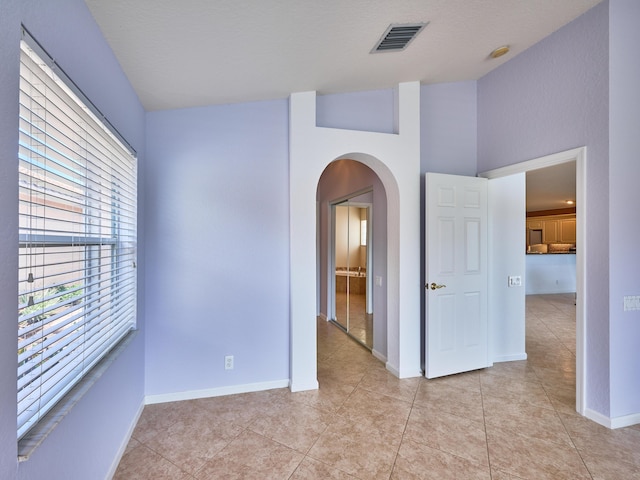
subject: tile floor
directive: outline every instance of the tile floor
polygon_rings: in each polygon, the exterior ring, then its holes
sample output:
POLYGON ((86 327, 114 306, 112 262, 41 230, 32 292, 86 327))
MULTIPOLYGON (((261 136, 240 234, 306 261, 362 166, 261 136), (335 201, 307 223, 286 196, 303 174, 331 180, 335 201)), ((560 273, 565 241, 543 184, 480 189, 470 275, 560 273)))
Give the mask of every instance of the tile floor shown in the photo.
POLYGON ((489 369, 432 380, 421 378, 398 380, 387 372, 382 364, 333 325, 318 321, 318 391, 291 393, 286 389, 146 406, 116 473, 115 479, 361 479, 466 479, 516 480, 521 479, 603 479, 619 480, 640 479, 640 425, 612 431, 575 414, 575 311, 572 295, 544 295, 527 297, 527 361, 497 364, 489 369))
POLYGON ((358 341, 365 345, 370 351, 373 347, 373 314, 366 314, 366 294, 349 294, 349 300, 347 303, 347 294, 336 292, 335 296, 336 310, 336 322, 340 324, 352 336, 358 341))

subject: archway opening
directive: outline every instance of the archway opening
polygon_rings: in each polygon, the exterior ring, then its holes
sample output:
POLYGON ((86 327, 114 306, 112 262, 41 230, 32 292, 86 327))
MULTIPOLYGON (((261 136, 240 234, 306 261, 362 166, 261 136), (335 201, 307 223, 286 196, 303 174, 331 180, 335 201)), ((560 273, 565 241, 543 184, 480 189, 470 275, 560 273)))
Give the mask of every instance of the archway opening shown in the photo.
POLYGON ((387 278, 387 197, 384 185, 375 171, 361 162, 345 158, 333 161, 326 167, 319 179, 316 194, 317 206, 317 308, 320 319, 334 322, 370 350, 378 359, 387 362, 387 286, 383 279, 387 278))

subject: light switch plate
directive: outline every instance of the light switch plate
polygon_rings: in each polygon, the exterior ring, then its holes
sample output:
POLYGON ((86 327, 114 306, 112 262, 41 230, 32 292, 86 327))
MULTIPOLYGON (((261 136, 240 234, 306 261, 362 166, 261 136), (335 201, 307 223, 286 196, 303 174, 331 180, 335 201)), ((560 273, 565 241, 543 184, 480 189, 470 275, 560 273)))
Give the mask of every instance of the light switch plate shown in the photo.
POLYGON ((522 286, 522 280, 521 276, 509 276, 508 279, 508 286, 511 287, 517 287, 522 286))

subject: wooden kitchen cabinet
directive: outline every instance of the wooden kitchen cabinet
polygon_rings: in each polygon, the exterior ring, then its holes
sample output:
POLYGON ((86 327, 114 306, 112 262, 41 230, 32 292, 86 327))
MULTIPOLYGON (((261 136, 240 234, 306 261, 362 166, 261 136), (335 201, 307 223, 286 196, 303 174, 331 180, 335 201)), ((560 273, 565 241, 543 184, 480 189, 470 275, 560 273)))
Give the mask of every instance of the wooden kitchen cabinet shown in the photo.
POLYGON ((576 243, 576 219, 574 218, 572 219, 565 219, 559 220, 559 231, 560 243, 576 243))
POLYGON ((542 229, 542 221, 538 219, 527 219, 526 224, 528 229, 534 229, 532 230, 542 229))
POLYGON ((550 243, 559 243, 558 220, 545 220, 541 223, 543 223, 543 243, 549 244, 550 243))
POLYGON ((576 243, 576 221, 575 214, 564 214, 562 215, 533 217, 526 218, 527 236, 527 241, 529 241, 529 232, 532 230, 541 230, 542 234, 542 243, 548 244, 555 243, 576 243))

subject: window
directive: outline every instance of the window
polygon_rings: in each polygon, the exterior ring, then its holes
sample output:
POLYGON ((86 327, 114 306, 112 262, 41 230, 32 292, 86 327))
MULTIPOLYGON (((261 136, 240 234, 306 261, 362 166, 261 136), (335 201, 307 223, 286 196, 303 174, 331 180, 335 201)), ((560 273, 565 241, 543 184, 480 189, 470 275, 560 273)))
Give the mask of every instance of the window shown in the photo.
POLYGON ((48 412, 69 390, 136 325, 136 270, 137 160, 132 152, 81 93, 33 39, 26 33, 21 45, 19 137, 19 254, 17 430, 19 439, 48 412))

